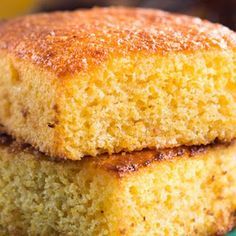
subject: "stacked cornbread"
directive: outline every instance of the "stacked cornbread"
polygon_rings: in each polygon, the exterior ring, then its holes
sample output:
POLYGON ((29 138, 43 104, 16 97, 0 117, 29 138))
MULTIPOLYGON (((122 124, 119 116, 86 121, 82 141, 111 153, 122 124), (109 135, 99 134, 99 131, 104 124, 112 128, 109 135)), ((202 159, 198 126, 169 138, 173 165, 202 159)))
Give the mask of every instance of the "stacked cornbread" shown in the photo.
POLYGON ((0 121, 1 127, 0 144, 0 234, 7 235, 217 235, 226 233, 236 225, 236 130, 236 34, 225 27, 195 18, 153 10, 118 8, 96 8, 91 10, 32 15, 0 23, 0 121))

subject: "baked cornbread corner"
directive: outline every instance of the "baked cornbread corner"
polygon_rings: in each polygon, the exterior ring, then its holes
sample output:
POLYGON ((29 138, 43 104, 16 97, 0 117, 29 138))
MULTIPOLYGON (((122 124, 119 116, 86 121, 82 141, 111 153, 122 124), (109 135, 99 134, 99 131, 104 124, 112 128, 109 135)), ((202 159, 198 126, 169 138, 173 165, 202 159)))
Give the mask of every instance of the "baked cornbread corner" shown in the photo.
POLYGON ((208 144, 216 139, 228 141, 236 136, 236 34, 223 26, 192 17, 172 14, 158 10, 127 8, 95 8, 91 10, 82 10, 71 12, 59 12, 26 16, 0 23, 0 121, 6 128, 6 132, 23 141, 31 144, 48 155, 77 160, 86 155, 94 156, 100 153, 113 153, 124 151, 140 150, 144 148, 163 148, 190 145, 208 144))
POLYGON ((1 135, 0 151, 0 235, 34 235, 51 236, 55 235, 86 236, 120 235, 125 236, 149 235, 176 236, 186 235, 197 236, 223 235, 232 229, 236 224, 236 143, 227 144, 218 144, 203 146, 183 147, 154 151, 133 152, 132 154, 95 157, 87 157, 80 161, 60 161, 51 159, 37 152, 27 145, 22 146, 13 141, 9 137, 1 135))

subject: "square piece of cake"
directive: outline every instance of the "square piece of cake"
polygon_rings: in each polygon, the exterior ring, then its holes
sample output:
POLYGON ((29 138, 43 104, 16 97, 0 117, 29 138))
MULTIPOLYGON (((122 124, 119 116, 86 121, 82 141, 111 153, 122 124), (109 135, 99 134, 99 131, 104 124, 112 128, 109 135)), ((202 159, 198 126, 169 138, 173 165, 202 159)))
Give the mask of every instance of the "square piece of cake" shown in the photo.
POLYGON ((156 151, 145 151, 129 154, 83 158, 81 161, 66 161, 55 159, 51 159, 40 153, 28 145, 20 145, 6 135, 2 135, 0 149, 0 235, 41 235, 46 236, 51 235, 90 236, 121 235, 125 236, 162 235, 185 235, 198 236, 223 235, 236 225, 236 147, 235 141, 229 144, 214 144, 206 146, 181 147, 173 149, 167 149, 156 151))
POLYGON ((156 10, 120 8, 97 8, 90 10, 81 10, 73 12, 61 12, 26 16, 0 23, 0 123, 4 125, 7 132, 18 139, 28 143, 51 156, 77 160, 86 155, 96 155, 102 153, 117 153, 121 151, 132 151, 147 148, 163 148, 190 145, 208 144, 216 140, 231 141, 236 135, 236 34, 225 27, 195 18, 156 10))

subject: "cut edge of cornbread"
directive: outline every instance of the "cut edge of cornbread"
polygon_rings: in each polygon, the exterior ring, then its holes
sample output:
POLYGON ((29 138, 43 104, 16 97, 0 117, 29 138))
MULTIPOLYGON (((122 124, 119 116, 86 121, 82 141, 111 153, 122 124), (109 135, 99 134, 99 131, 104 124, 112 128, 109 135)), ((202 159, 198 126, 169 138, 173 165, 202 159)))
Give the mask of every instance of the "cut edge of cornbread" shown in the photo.
POLYGON ((112 7, 68 12, 61 12, 36 14, 0 22, 0 122, 6 127, 6 131, 18 139, 27 142, 51 156, 77 160, 84 156, 138 150, 145 148, 161 148, 191 145, 207 144, 215 140, 229 141, 236 136, 235 126, 236 122, 236 83, 235 79, 236 57, 236 33, 223 26, 193 17, 170 13, 158 10, 118 7, 112 7))
POLYGON ((20 145, 5 135, 1 135, 0 156, 0 233, 18 235, 50 235, 66 234, 73 235, 178 235, 223 235, 236 225, 236 201, 235 197, 236 191, 236 143, 227 144, 215 144, 204 146, 181 147, 156 151, 149 150, 120 155, 93 157, 86 157, 81 161, 51 159, 33 149, 28 145, 20 145))
POLYGON ((94 156, 103 153, 117 153, 123 151, 140 150, 144 148, 163 148, 190 145, 208 144, 215 140, 228 141, 236 137, 236 110, 235 51, 210 49, 191 53, 171 53, 164 56, 149 54, 138 53, 127 55, 125 57, 113 55, 106 62, 90 71, 67 76, 59 79, 54 73, 45 70, 26 61, 20 60, 13 56, 4 53, 0 53, 0 69, 1 73, 0 86, 0 121, 9 133, 18 139, 31 144, 51 156, 78 160, 87 155, 94 156))

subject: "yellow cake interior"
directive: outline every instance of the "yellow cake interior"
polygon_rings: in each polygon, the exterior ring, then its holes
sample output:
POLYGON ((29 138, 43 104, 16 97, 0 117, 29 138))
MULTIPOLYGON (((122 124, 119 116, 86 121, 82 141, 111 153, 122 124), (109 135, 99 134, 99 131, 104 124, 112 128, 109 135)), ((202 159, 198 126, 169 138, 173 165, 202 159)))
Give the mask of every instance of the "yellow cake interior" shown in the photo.
POLYGON ((28 146, 19 145, 3 135, 0 150, 0 235, 7 235, 99 235, 124 235, 128 236, 147 235, 194 235, 198 236, 223 234, 230 230, 235 224, 236 202, 236 144, 217 144, 206 146, 152 151, 145 151, 128 154, 87 158, 77 162, 52 160, 28 146))
POLYGON ((59 78, 54 74, 31 64, 6 55, 0 56, 0 121, 6 128, 7 132, 22 140, 29 143, 50 155, 72 159, 80 159, 85 155, 96 155, 100 153, 140 150, 144 148, 160 148, 187 145, 208 144, 217 138, 220 140, 229 141, 236 136, 236 111, 235 54, 233 50, 218 51, 213 49, 188 53, 173 53, 162 56, 138 53, 128 55, 124 57, 112 56, 107 62, 86 72, 66 76, 65 78, 59 78))

